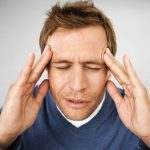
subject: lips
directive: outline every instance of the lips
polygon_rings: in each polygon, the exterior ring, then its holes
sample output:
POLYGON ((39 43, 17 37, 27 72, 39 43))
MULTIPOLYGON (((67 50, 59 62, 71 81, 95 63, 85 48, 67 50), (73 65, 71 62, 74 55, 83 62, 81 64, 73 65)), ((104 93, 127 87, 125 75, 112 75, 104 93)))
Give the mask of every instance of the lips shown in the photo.
POLYGON ((89 103, 89 101, 82 99, 69 98, 65 98, 67 105, 72 108, 76 109, 80 109, 86 107, 89 103))

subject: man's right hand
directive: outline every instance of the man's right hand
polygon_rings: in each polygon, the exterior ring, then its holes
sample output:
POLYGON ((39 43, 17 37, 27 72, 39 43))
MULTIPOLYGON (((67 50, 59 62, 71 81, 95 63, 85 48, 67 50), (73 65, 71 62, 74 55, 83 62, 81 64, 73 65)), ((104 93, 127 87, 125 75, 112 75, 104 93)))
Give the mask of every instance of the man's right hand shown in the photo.
POLYGON ((35 120, 37 116, 42 103, 45 96, 49 87, 49 81, 45 80, 41 83, 35 96, 33 96, 33 90, 35 86, 35 85, 41 76, 47 65, 50 61, 52 56, 52 53, 49 46, 46 46, 44 51, 41 56, 38 62, 34 65, 34 63, 35 57, 33 53, 30 54, 26 63, 26 64, 23 69, 16 81, 10 88, 4 105, 2 111, 0 115, 0 147, 4 148, 4 149, 8 147, 18 136, 28 128, 31 127, 35 120))

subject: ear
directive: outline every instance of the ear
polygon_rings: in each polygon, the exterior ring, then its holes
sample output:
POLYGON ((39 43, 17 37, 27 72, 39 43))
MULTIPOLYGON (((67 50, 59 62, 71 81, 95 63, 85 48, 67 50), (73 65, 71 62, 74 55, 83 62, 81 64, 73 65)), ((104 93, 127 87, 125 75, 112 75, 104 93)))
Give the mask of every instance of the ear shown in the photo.
POLYGON ((111 76, 111 74, 110 70, 107 70, 106 79, 107 80, 109 80, 111 76))

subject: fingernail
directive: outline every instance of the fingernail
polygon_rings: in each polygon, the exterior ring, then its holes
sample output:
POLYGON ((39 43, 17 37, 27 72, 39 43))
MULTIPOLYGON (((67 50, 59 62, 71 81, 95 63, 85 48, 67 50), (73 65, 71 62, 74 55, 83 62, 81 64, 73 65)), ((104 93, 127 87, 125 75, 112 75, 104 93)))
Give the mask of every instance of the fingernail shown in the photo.
POLYGON ((43 53, 44 54, 46 54, 49 49, 49 47, 50 46, 46 45, 44 50, 43 53))
POLYGON ((110 49, 108 47, 106 50, 107 53, 111 54, 110 49))

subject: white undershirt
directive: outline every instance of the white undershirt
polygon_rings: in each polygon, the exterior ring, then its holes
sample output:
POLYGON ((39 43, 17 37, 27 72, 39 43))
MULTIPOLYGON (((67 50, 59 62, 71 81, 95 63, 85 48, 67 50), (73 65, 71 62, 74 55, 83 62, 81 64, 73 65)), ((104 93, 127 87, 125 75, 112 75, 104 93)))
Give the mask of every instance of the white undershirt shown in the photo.
POLYGON ((105 92, 102 100, 98 106, 97 107, 92 114, 85 119, 80 121, 77 121, 71 120, 67 118, 66 117, 59 108, 57 105, 57 107, 60 112, 67 121, 68 121, 73 125, 78 128, 87 123, 93 118, 94 118, 94 115, 95 117, 97 113, 98 113, 102 106, 105 98, 105 92))

